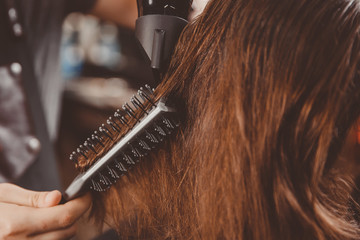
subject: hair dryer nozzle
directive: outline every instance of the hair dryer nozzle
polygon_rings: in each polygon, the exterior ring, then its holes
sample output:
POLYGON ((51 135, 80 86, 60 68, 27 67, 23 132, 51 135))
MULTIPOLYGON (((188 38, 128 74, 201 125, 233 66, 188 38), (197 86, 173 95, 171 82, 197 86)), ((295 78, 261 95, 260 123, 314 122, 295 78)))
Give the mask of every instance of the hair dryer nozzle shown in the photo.
POLYGON ((139 17, 136 22, 135 34, 141 45, 148 60, 150 60, 150 65, 153 70, 156 80, 159 84, 162 74, 166 72, 167 67, 170 62, 171 56, 180 35, 187 23, 187 19, 191 6, 192 0, 137 0, 139 13, 139 17))

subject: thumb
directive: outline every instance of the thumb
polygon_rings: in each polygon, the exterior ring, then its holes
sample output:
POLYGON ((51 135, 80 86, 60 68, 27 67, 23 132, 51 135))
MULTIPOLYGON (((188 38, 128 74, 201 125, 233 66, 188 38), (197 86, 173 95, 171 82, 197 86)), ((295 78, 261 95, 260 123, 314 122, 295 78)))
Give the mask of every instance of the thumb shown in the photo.
POLYGON ((39 207, 37 208, 46 207, 51 207, 56 205, 60 202, 61 198, 61 194, 59 191, 55 190, 54 191, 48 192, 40 192, 28 191, 29 193, 28 199, 29 201, 29 206, 34 207, 39 207))
POLYGON ((27 190, 12 184, 4 183, 0 185, 0 202, 21 205, 21 206, 36 207, 40 208, 43 207, 49 207, 57 205, 61 199, 61 193, 57 190, 49 192, 43 192, 33 191, 27 190))

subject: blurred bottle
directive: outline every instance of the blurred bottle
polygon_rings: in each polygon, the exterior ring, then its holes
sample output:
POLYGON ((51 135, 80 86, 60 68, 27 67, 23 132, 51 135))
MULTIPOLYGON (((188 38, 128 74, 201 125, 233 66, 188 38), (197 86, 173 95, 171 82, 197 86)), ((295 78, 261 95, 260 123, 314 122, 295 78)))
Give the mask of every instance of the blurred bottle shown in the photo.
POLYGON ((79 34, 80 34, 78 30, 73 30, 70 34, 69 32, 69 37, 64 39, 63 41, 61 57, 61 65, 63 76, 66 79, 72 79, 80 76, 82 72, 84 61, 84 50, 81 46, 79 40, 79 34))
POLYGON ((104 23, 100 25, 100 28, 97 42, 90 47, 89 52, 89 60, 92 64, 112 69, 120 65, 122 59, 121 48, 119 43, 118 28, 112 24, 104 23))

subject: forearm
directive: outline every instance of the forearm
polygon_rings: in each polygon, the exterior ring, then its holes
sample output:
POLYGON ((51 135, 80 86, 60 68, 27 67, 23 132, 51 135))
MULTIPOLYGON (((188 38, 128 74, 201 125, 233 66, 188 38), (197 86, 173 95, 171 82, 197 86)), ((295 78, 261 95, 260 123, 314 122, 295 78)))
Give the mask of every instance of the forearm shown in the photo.
POLYGON ((135 25, 135 21, 137 17, 137 9, 136 0, 97 0, 93 8, 90 13, 104 20, 112 21, 118 24, 128 28, 134 29, 135 25))

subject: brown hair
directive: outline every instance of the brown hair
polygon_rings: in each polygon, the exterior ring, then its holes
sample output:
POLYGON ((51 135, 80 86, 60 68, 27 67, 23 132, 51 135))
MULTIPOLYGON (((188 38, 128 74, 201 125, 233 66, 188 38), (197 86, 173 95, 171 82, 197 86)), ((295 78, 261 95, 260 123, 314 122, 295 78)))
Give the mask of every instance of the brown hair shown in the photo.
POLYGON ((186 28, 179 43, 167 77, 157 90, 159 96, 168 95, 178 104, 184 119, 179 133, 164 144, 163 148, 146 158, 142 164, 120 180, 107 194, 95 195, 94 208, 101 220, 101 204, 105 205, 108 220, 114 224, 122 236, 150 239, 359 239, 359 231, 353 209, 357 206, 351 198, 352 180, 333 167, 338 158, 347 134, 360 112, 360 89, 359 85, 360 41, 359 37, 360 19, 359 2, 347 0, 252 0, 221 1, 215 0, 209 3, 203 14, 186 28))

